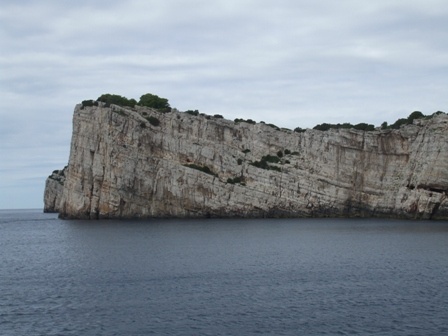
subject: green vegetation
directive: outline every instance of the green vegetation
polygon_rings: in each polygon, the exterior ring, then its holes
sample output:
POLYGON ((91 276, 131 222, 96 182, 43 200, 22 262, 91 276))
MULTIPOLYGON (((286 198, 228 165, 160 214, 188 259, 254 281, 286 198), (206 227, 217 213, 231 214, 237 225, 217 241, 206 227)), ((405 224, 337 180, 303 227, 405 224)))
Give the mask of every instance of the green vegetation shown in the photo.
MULTIPOLYGON (((441 111, 438 111, 430 115, 425 116, 422 112, 418 111, 414 111, 406 118, 400 118, 390 125, 385 121, 381 124, 380 128, 384 130, 385 129, 399 129, 401 126, 413 124, 414 120, 421 119, 429 119, 438 114, 445 113, 441 111)), ((371 131, 375 130, 375 126, 371 124, 364 123, 360 123, 355 125, 349 124, 351 123, 335 124, 324 123, 322 124, 316 125, 313 129, 324 131, 331 129, 354 129, 366 131, 371 131)), ((293 131, 298 132, 302 132, 306 131, 298 127, 293 131)))
POLYGON ((278 156, 271 155, 267 155, 262 157, 262 161, 270 162, 271 163, 279 163, 281 160, 279 156, 277 155, 278 156))
POLYGON ((108 107, 112 104, 118 105, 121 106, 134 107, 137 103, 135 99, 128 99, 125 97, 119 95, 113 94, 104 94, 99 97, 98 97, 97 101, 102 102, 104 102, 106 107, 108 107))
MULTIPOLYGON (((103 102, 106 108, 113 104, 123 107, 129 107, 133 108, 137 105, 152 108, 164 113, 173 111, 167 99, 150 93, 143 94, 138 102, 134 98, 129 99, 120 95, 107 93, 100 96, 96 101, 92 100, 83 100, 81 109, 87 107, 98 106, 98 102, 103 102)), ((431 115, 425 115, 419 111, 414 111, 406 118, 401 118, 389 125, 386 121, 381 124, 380 129, 398 129, 402 126, 411 124, 418 119, 427 119, 431 118, 435 115, 445 113, 440 110, 431 115)), ((326 123, 315 125, 313 129, 317 130, 326 131, 332 129, 352 129, 366 131, 371 131, 375 130, 375 125, 364 123, 359 123, 354 125, 350 123, 340 123, 336 124, 326 123)), ((187 110, 186 113, 196 116, 201 115, 208 119, 214 118, 219 119, 223 119, 223 115, 217 114, 212 116, 201 113, 197 110, 187 110)), ((256 124, 256 120, 237 118, 233 120, 236 123, 243 123, 256 124)), ((292 131, 286 128, 280 128, 273 124, 267 124, 263 121, 260 121, 264 124, 277 130, 282 130, 288 132, 292 131)), ((152 121, 147 118, 152 125, 157 126, 161 123, 155 117, 152 121)), ((293 131, 299 133, 307 131, 297 126, 293 131)), ((125 116, 124 110, 116 110, 115 112, 125 116)), ((147 115, 146 111, 141 114, 147 115)))
POLYGON ((151 125, 156 126, 156 127, 160 125, 160 120, 155 117, 151 116, 147 117, 146 118, 151 125))
POLYGON ((280 129, 279 127, 275 125, 270 123, 271 124, 268 124, 266 125, 277 130, 281 130, 280 129))
POLYGON ((234 119, 234 122, 238 124, 239 123, 243 122, 251 124, 256 124, 256 121, 255 121, 251 119, 247 119, 247 120, 241 118, 238 118, 234 119))
POLYGON ((281 159, 277 156, 269 155, 265 155, 267 156, 263 156, 260 161, 256 161, 251 163, 251 165, 262 169, 271 170, 281 171, 280 167, 269 165, 269 163, 280 163, 281 161, 281 159))
POLYGON ((238 165, 242 165, 243 161, 241 158, 238 158, 237 161, 238 165))
POLYGON ((294 132, 301 133, 305 132, 306 130, 307 129, 303 129, 299 127, 298 127, 294 129, 294 132))
POLYGON ((98 106, 98 102, 93 100, 86 100, 82 101, 82 108, 86 107, 97 106, 98 106))
POLYGON ((190 168, 198 170, 213 176, 217 176, 215 177, 219 176, 210 169, 210 168, 206 166, 202 166, 194 164, 184 164, 184 166, 190 168))
POLYGON ((291 153, 292 152, 288 149, 285 149, 284 152, 285 155, 290 155, 291 153))
POLYGON ((387 126, 387 122, 385 122, 381 125, 382 129, 398 129, 403 125, 411 124, 417 119, 425 118, 429 118, 432 116, 425 116, 422 112, 418 111, 414 111, 407 117, 409 118, 402 118, 398 119, 395 123, 389 126, 387 126))
POLYGON ((139 100, 138 105, 156 109, 160 111, 161 112, 171 112, 171 108, 168 102, 168 99, 159 97, 159 96, 149 93, 142 95, 139 100))
MULTIPOLYGON (((141 96, 139 102, 132 98, 128 100, 126 97, 119 95, 106 93, 97 98, 97 101, 105 103, 105 106, 108 107, 112 104, 124 107, 130 107, 132 108, 138 105, 156 109, 161 112, 170 112, 171 108, 166 98, 162 98, 156 95, 148 93, 141 96)), ((87 100, 82 102, 83 106, 91 106, 95 105, 95 101, 87 100)))
POLYGON ((189 110, 185 111, 185 113, 195 116, 198 116, 199 115, 199 111, 197 110, 189 110))
POLYGON ((354 129, 366 131, 373 131, 375 128, 375 126, 371 124, 361 123, 354 125, 353 125, 349 123, 337 124, 332 124, 325 123, 317 125, 312 129, 326 131, 330 129, 354 129))

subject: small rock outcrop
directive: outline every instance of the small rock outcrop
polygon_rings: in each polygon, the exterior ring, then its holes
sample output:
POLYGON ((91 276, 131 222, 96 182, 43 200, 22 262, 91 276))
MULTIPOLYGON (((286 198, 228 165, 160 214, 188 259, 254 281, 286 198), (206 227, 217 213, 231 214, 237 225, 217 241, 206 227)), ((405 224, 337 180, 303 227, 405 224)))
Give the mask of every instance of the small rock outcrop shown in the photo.
POLYGON ((45 211, 58 211, 63 218, 91 218, 212 217, 371 217, 448 219, 448 116, 443 113, 429 119, 420 119, 398 130, 361 131, 352 129, 308 130, 300 133, 272 127, 262 123, 233 122, 218 116, 204 116, 178 112, 162 113, 152 109, 138 106, 131 108, 99 103, 97 107, 77 105, 74 112, 72 141, 68 167, 62 171, 53 173, 47 180, 45 194, 45 211))
POLYGON ((65 180, 65 172, 67 168, 66 166, 63 170, 54 170, 51 175, 47 178, 45 187, 44 198, 44 212, 49 213, 58 213, 60 209, 60 205, 61 197, 65 180))

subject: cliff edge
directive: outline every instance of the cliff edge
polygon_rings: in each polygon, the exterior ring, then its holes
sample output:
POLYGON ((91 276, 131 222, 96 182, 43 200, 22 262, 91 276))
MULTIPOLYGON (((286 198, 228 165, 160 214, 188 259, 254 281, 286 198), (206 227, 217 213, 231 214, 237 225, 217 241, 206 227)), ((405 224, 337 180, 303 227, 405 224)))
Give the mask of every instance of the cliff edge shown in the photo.
POLYGON ((56 171, 47 179, 44 199, 46 212, 59 212, 62 218, 90 218, 209 217, 369 217, 448 219, 448 115, 440 114, 428 119, 420 119, 397 130, 377 130, 368 132, 354 129, 308 130, 299 133, 287 130, 281 130, 262 123, 233 122, 218 116, 203 116, 177 112, 162 113, 150 108, 137 106, 133 108, 99 103, 94 106, 77 105, 74 112, 72 141, 68 165, 63 171, 56 171))

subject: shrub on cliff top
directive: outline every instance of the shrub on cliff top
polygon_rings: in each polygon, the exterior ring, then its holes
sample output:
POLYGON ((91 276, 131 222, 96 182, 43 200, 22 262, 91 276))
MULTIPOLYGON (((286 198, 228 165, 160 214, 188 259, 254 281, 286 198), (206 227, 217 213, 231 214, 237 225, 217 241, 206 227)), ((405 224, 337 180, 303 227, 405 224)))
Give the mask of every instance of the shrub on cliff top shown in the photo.
POLYGON ((97 106, 98 106, 98 102, 93 100, 86 100, 82 101, 82 108, 86 107, 97 106))
POLYGON ((198 116, 199 115, 199 111, 197 110, 189 110, 185 111, 185 113, 195 116, 198 116))
POLYGON ((149 93, 142 95, 139 100, 138 105, 144 106, 156 109, 162 112, 170 112, 171 108, 168 102, 168 99, 159 97, 159 96, 152 94, 149 93))
POLYGON ((271 123, 270 123, 266 125, 277 130, 279 130, 281 129, 277 126, 271 123))
POLYGON ((354 129, 366 131, 373 131, 375 128, 375 126, 371 124, 364 123, 360 123, 355 125, 353 125, 349 123, 336 124, 322 123, 324 124, 319 124, 314 127, 313 129, 317 130, 326 131, 330 129, 354 129))
MULTIPOLYGON (((349 124, 351 123, 335 124, 324 123, 316 125, 313 129, 324 131, 331 129, 351 129, 351 128, 359 130, 367 131, 371 131, 375 130, 375 126, 371 124, 364 123, 360 123, 355 125, 349 124)), ((425 118, 429 118, 432 116, 425 116, 422 112, 418 111, 414 111, 406 118, 400 118, 393 123, 394 124, 389 125, 386 121, 381 124, 380 129, 399 129, 403 125, 413 124, 414 120, 419 119, 425 118)), ((294 131, 298 132, 305 131, 298 127, 294 131)))
POLYGON ((98 97, 97 101, 103 102, 107 105, 105 106, 108 107, 112 104, 123 106, 133 107, 137 104, 135 99, 128 99, 125 97, 119 95, 113 94, 104 94, 99 97, 98 97))
POLYGON ((252 124, 256 124, 256 121, 255 121, 251 119, 247 119, 247 120, 241 118, 238 118, 234 119, 234 122, 237 123, 237 124, 242 122, 252 124))
POLYGON ((418 111, 414 111, 407 117, 409 118, 401 118, 396 121, 395 122, 395 123, 389 126, 387 128, 398 129, 403 125, 411 124, 417 119, 425 118, 425 116, 422 112, 418 111))

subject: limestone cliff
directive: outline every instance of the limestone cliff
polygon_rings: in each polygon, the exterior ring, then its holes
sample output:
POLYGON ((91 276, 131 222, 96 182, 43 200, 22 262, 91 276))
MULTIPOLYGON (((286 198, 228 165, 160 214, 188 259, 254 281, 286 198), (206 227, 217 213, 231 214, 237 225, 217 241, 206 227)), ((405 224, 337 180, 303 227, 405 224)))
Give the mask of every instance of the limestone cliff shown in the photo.
POLYGON ((335 129, 327 131, 307 130, 301 133, 276 129, 265 124, 237 123, 217 117, 197 116, 179 112, 163 113, 144 107, 127 108, 99 103, 99 107, 76 105, 73 121, 73 132, 69 162, 62 181, 50 176, 47 182, 45 194, 45 210, 58 211, 63 218, 206 217, 244 217, 367 216, 447 219, 448 215, 448 116, 442 113, 428 120, 420 119, 398 130, 363 131, 335 129))
POLYGON ((63 168, 65 169, 60 170, 56 170, 47 178, 45 187, 44 198, 44 212, 51 213, 55 212, 59 212, 60 206, 61 197, 65 180, 65 172, 67 167, 63 168))

